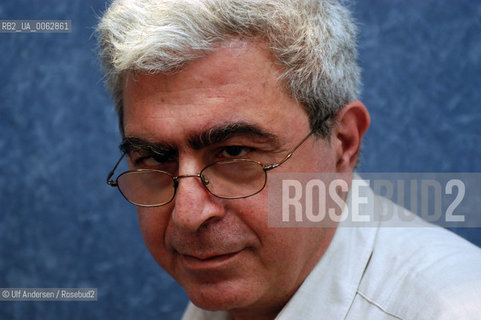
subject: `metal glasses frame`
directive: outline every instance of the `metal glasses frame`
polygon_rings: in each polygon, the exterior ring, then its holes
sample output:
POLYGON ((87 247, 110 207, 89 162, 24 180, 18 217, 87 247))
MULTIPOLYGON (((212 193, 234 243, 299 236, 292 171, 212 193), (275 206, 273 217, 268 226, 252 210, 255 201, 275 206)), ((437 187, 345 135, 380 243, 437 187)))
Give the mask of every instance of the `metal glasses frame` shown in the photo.
POLYGON ((211 163, 205 167, 197 174, 180 175, 174 176, 167 172, 162 170, 150 169, 139 169, 126 171, 122 173, 114 180, 112 180, 115 171, 126 154, 124 152, 108 175, 106 180, 107 184, 113 187, 117 187, 126 200, 137 206, 144 207, 157 207, 166 205, 172 201, 175 197, 180 178, 196 177, 200 178, 203 185, 208 192, 214 196, 223 199, 238 199, 250 197, 262 191, 265 187, 267 180, 267 171, 277 168, 291 158, 294 153, 313 133, 312 130, 306 137, 302 139, 300 143, 293 148, 280 162, 266 165, 258 161, 250 159, 238 159, 222 160, 211 163), (264 178, 264 183, 260 189, 256 192, 248 195, 235 197, 229 197, 219 196, 214 193, 207 187, 209 183, 208 179, 201 174, 208 168, 220 163, 234 163, 237 162, 249 162, 258 164, 263 169, 265 177, 264 178), (159 172, 170 176, 173 181, 174 192, 170 200, 160 204, 148 205, 135 203, 127 198, 119 187, 118 180, 122 175, 137 172, 159 172))

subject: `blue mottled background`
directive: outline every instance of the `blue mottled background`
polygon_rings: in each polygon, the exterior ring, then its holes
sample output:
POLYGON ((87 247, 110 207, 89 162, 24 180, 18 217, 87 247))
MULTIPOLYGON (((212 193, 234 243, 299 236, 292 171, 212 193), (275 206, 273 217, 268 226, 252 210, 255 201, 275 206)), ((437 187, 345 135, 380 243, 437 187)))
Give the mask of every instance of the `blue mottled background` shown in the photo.
MULTIPOLYGON (((184 293, 155 263, 145 248, 138 227, 134 208, 126 203, 117 192, 105 185, 105 176, 119 155, 117 123, 109 96, 103 87, 101 74, 95 55, 95 41, 91 34, 98 17, 106 6, 105 1, 69 0, 17 1, 11 0, 0 3, 0 19, 72 19, 72 34, 0 34, 0 287, 98 287, 98 302, 0 302, 0 319, 178 319, 187 300, 184 293)), ((481 1, 477 0, 381 0, 363 0, 351 5, 360 26, 360 63, 363 69, 363 100, 371 112, 373 123, 366 137, 362 170, 367 172, 390 171, 413 172, 481 172, 481 1)), ((474 243, 481 244, 481 230, 472 228, 454 230, 474 243)))

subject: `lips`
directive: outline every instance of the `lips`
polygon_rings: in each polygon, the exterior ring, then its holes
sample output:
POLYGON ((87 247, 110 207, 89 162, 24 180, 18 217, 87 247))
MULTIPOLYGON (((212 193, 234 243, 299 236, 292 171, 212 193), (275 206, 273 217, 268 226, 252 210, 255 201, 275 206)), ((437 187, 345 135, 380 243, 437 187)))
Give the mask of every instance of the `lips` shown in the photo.
POLYGON ((193 255, 185 254, 183 255, 185 258, 198 260, 201 261, 209 261, 229 258, 230 257, 234 255, 239 252, 234 252, 230 253, 215 254, 207 255, 193 255))
POLYGON ((226 253, 204 254, 180 254, 180 256, 184 266, 188 269, 194 270, 211 269, 218 269, 226 266, 235 260, 240 254, 244 249, 238 251, 226 253))

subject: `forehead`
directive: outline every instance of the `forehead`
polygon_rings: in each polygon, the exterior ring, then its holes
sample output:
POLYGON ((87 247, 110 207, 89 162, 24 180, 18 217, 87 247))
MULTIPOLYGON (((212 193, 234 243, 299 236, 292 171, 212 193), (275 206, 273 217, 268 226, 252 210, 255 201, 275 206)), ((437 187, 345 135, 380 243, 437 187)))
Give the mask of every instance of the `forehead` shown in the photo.
POLYGON ((282 119, 288 117, 296 117, 307 121, 304 111, 286 92, 279 78, 281 73, 280 67, 263 43, 234 40, 225 44, 220 48, 205 57, 190 63, 180 72, 173 74, 137 74, 127 76, 123 86, 124 115, 124 129, 126 136, 138 136, 144 138, 167 140, 210 128, 237 122, 251 123, 269 131, 276 131, 282 124, 282 119))

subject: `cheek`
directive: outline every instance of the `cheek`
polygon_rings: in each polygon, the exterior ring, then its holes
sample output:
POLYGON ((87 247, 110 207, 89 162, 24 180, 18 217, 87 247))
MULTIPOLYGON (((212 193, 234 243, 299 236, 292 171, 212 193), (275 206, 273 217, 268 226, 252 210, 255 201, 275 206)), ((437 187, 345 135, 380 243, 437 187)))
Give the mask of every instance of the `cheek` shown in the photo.
POLYGON ((327 247, 333 234, 333 230, 326 228, 276 228, 268 226, 268 217, 269 213, 267 207, 268 196, 266 190, 256 196, 248 198, 238 204, 237 211, 241 213, 241 219, 258 238, 260 245, 257 249, 257 255, 264 271, 269 271, 264 273, 266 280, 275 283, 281 283, 287 286, 294 286, 298 284, 320 258, 327 247))
POLYGON ((236 215, 239 220, 253 232, 260 237, 262 237, 268 227, 268 208, 267 185, 264 190, 257 194, 248 198, 229 200, 225 207, 228 214, 236 215))
POLYGON ((286 228, 273 228, 268 225, 269 212, 268 207, 268 194, 267 188, 255 196, 243 199, 232 200, 228 207, 228 212, 237 216, 241 222, 258 240, 258 247, 254 248, 262 264, 269 267, 275 266, 277 263, 282 262, 287 258, 292 256, 296 250, 291 248, 296 242, 300 240, 297 233, 293 233, 294 229, 286 228))
POLYGON ((278 265, 286 264, 291 265, 295 264, 296 258, 301 254, 303 238, 303 234, 299 234, 298 230, 287 228, 270 228, 264 231, 263 238, 264 258, 267 264, 278 265))
POLYGON ((164 237, 169 218, 169 213, 163 208, 139 208, 137 210, 140 229, 146 246, 153 257, 160 265, 164 266, 166 262, 162 261, 162 258, 167 257, 164 237))

